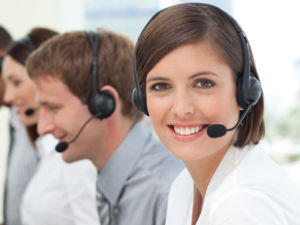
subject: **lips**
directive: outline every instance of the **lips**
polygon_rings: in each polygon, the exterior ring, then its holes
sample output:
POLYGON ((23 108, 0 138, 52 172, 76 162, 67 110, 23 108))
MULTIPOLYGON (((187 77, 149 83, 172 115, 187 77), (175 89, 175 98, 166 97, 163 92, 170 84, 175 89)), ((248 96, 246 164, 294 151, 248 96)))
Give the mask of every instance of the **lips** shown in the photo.
POLYGON ((207 125, 204 125, 200 126, 193 126, 185 127, 175 126, 171 126, 175 133, 183 136, 187 136, 192 135, 198 133, 203 130, 203 129, 207 127, 207 125))
POLYGON ((54 136, 59 142, 63 142, 66 140, 63 140, 67 137, 65 136, 58 136, 54 135, 54 136))

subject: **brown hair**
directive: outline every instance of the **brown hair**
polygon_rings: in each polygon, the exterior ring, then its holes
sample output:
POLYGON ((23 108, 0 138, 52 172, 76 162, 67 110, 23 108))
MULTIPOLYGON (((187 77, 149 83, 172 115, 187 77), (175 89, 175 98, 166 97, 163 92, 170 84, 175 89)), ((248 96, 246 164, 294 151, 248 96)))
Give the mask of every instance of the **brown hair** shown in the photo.
MULTIPOLYGON (((147 74, 163 57, 177 47, 190 43, 204 41, 208 43, 218 54, 223 61, 228 64, 236 78, 242 72, 243 62, 243 57, 242 50, 239 38, 235 29, 227 14, 215 7, 210 5, 199 3, 186 3, 172 6, 158 13, 148 24, 141 33, 136 46, 136 71, 138 75, 140 84, 144 89, 147 74)), ((263 116, 264 106, 262 94, 258 102, 246 116, 241 127, 240 127, 237 139, 234 145, 238 147, 242 147, 250 143, 258 143, 260 139, 264 136, 265 130, 263 116)), ((257 79, 259 79, 251 49, 249 45, 250 50, 251 66, 251 70, 257 79)))
MULTIPOLYGON (((81 30, 74 32, 69 32, 58 36, 44 43, 43 46, 29 57, 27 63, 27 68, 30 75, 33 79, 43 76, 50 76, 59 78, 68 86, 71 92, 79 98, 82 102, 86 104, 91 94, 92 86, 91 72, 93 55, 91 47, 88 41, 87 34, 81 30)), ((131 93, 134 86, 132 74, 132 62, 134 46, 131 40, 119 34, 102 29, 98 30, 100 38, 99 44, 98 65, 98 72, 99 88, 104 85, 109 85, 115 88, 119 94, 120 98, 123 103, 122 112, 123 115, 135 121, 140 120, 142 115, 133 105, 131 98, 131 93)))
MULTIPOLYGON (((8 48, 6 54, 10 56, 18 62, 25 66, 25 62, 29 55, 45 41, 52 37, 58 33, 54 31, 47 28, 37 27, 38 28, 34 28, 25 36, 26 37, 19 40, 12 42, 12 43, 8 48), (28 42, 33 45, 34 49, 29 48, 27 41, 28 42)), ((38 137, 37 128, 37 124, 36 124, 26 127, 29 135, 32 141, 33 141, 38 137)))
MULTIPOLYGON (((1 75, 2 66, 2 62, 3 58, 2 57, 4 56, 6 48, 9 46, 12 41, 12 38, 8 31, 4 28, 5 27, 0 26, 0 51, 4 51, 0 53, 0 75, 1 75)), ((4 82, 2 78, 2 76, 0 76, 0 108, 3 104, 5 104, 3 100, 4 90, 5 92, 5 86, 4 82)))
POLYGON ((10 44, 12 42, 12 38, 8 31, 2 26, 0 26, 0 50, 6 50, 6 49, 10 44))

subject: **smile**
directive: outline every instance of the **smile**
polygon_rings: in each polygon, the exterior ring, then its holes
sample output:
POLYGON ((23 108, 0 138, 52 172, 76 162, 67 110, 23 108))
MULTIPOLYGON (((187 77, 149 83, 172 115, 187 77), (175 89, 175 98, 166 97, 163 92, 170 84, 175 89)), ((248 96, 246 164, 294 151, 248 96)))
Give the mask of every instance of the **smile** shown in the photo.
POLYGON ((192 135, 199 132, 205 128, 207 126, 205 125, 203 126, 187 127, 179 127, 173 126, 173 131, 174 129, 175 133, 186 136, 188 135, 192 135))

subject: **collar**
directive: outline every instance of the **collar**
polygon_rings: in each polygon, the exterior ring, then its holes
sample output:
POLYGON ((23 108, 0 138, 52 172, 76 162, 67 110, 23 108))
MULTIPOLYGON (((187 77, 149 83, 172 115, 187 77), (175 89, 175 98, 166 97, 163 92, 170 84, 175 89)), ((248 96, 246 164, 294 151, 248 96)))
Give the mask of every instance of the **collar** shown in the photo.
POLYGON ((61 154, 55 151, 55 147, 58 142, 58 140, 51 134, 45 134, 47 135, 40 136, 36 139, 35 143, 36 149, 40 160, 41 159, 46 158, 49 154, 53 154, 53 153, 57 154, 61 154))
POLYGON ((256 145, 252 144, 249 144, 242 148, 239 148, 232 145, 230 147, 225 154, 223 158, 217 168, 209 184, 207 189, 207 193, 211 193, 212 192, 225 180, 226 176, 230 174, 234 169, 249 152, 252 149, 257 148, 261 148, 260 144, 256 145))
POLYGON ((103 169, 98 174, 97 188, 103 193, 111 205, 115 205, 124 186, 127 179, 130 175, 134 166, 135 166, 142 153, 143 148, 150 135, 150 133, 140 122, 135 124, 121 144, 114 153, 108 161, 103 169))

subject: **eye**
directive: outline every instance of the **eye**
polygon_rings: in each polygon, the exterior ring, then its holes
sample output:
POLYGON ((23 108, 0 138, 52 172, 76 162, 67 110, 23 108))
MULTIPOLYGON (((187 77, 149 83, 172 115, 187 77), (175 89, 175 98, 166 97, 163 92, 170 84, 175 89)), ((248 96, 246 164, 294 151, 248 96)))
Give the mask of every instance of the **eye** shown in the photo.
POLYGON ((12 83, 15 87, 18 87, 21 83, 21 81, 17 80, 13 80, 12 83))
POLYGON ((155 83, 157 84, 153 84, 151 87, 151 90, 156 91, 161 91, 166 90, 170 88, 170 85, 166 83, 155 83))
POLYGON ((57 106, 53 105, 49 105, 46 107, 48 111, 50 111, 54 112, 58 110, 60 108, 57 106))
POLYGON ((216 84, 212 81, 207 79, 200 79, 202 80, 197 80, 195 84, 196 87, 203 88, 210 88, 214 86, 216 84))

